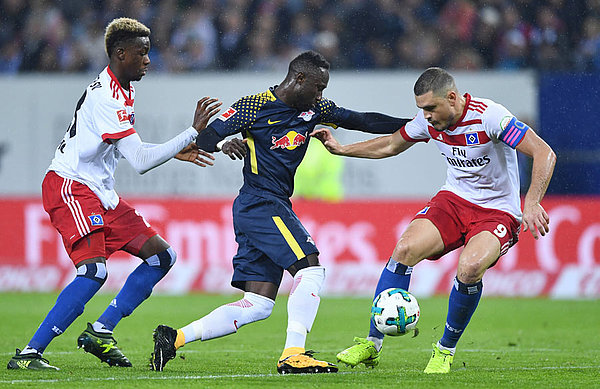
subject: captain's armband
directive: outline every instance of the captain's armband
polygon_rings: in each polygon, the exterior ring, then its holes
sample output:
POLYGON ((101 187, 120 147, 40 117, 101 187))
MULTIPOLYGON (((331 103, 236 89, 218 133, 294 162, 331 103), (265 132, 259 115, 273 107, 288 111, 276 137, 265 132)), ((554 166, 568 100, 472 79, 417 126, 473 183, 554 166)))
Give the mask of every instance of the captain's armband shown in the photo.
POLYGON ((512 148, 516 148, 527 132, 530 128, 528 125, 520 121, 514 116, 507 116, 502 119, 500 126, 503 130, 500 136, 500 140, 502 141, 512 148))

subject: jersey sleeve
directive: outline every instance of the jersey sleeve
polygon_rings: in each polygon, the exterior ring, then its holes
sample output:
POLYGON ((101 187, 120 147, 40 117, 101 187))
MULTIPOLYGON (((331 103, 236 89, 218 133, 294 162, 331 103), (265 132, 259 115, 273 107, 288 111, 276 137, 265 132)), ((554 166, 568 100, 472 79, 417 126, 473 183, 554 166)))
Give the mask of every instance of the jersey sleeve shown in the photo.
POLYGON ((484 113, 482 117, 482 121, 486 132, 491 139, 496 139, 503 142, 513 149, 519 144, 525 135, 526 132, 530 129, 528 125, 517 119, 510 111, 500 104, 494 103, 489 106, 484 113))
POLYGON ((409 142, 427 142, 432 138, 428 130, 428 123, 423 114, 421 109, 418 114, 410 121, 406 125, 400 129, 400 133, 405 140, 409 142))
POLYGON ((136 133, 116 141, 115 144, 120 153, 125 157, 138 173, 142 174, 162 164, 172 158, 196 137, 197 132, 192 126, 178 135, 166 142, 161 144, 154 144, 142 142, 138 134, 136 133))
POLYGON ((335 128, 342 122, 347 118, 348 114, 347 110, 341 107, 338 107, 332 100, 322 98, 319 102, 317 107, 320 113, 320 119, 319 124, 326 125, 335 128))
POLYGON ((99 132, 104 142, 110 139, 117 140, 134 133, 135 131, 131 123, 131 119, 125 108, 115 100, 111 99, 95 105, 92 118, 94 126, 99 132))
POLYGON ((392 134, 405 125, 411 119, 399 118, 376 112, 359 112, 340 107, 330 100, 322 99, 317 108, 320 112, 319 123, 336 128, 339 126, 351 130, 355 130, 375 134, 392 134))
POLYGON ((216 132, 222 138, 238 133, 248 128, 256 121, 259 105, 251 95, 238 100, 213 121, 210 125, 216 132))

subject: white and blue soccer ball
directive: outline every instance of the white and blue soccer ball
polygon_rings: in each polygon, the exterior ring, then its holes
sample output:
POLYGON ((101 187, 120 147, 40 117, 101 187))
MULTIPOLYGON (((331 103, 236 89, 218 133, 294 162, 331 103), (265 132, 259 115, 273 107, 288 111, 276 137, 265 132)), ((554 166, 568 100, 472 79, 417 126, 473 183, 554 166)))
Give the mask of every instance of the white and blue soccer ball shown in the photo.
POLYGON ((371 310, 371 319, 377 329, 385 335, 396 336, 404 335, 414 330, 418 322, 420 315, 420 307, 415 297, 406 290, 398 288, 391 288, 383 291, 374 298, 371 310))

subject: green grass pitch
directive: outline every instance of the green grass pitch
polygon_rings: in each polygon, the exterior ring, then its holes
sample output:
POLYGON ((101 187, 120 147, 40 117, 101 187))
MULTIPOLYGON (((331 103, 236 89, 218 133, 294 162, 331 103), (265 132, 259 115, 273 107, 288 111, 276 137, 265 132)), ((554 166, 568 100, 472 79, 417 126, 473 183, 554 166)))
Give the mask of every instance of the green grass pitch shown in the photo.
MULTIPOLYGON (((152 349, 152 331, 159 323, 179 327, 199 318, 220 304, 233 301, 238 296, 220 296, 193 294, 184 296, 153 295, 134 314, 120 323, 115 334, 120 347, 133 363, 133 368, 110 368, 91 355, 76 349, 76 338, 85 327, 86 321, 95 321, 113 295, 98 295, 87 305, 85 313, 62 335, 52 342, 44 356, 62 370, 56 372, 11 371, 1 368, 0 387, 75 388, 118 388, 125 387, 146 388, 265 387, 306 388, 310 387, 369 388, 401 387, 406 388, 436 388, 467 387, 474 388, 600 387, 600 303, 596 300, 565 301, 561 300, 483 298, 467 330, 461 339, 452 370, 449 375, 431 376, 422 373, 430 355, 432 345, 442 334, 446 311, 447 297, 419 299, 421 305, 420 334, 416 337, 386 338, 380 367, 372 370, 362 366, 352 369, 342 365, 338 374, 281 376, 276 373, 276 362, 284 343, 286 323, 286 297, 280 296, 271 317, 264 321, 245 326, 236 334, 206 342, 194 342, 182 348, 161 374, 148 369, 148 359, 152 349)), ((351 345, 353 336, 365 336, 368 324, 369 300, 365 298, 323 298, 315 324, 308 338, 307 348, 319 351, 317 358, 333 361, 337 352, 351 345)), ((17 347, 23 348, 56 298, 56 294, 32 294, 0 293, 0 351, 4 367, 17 347)))

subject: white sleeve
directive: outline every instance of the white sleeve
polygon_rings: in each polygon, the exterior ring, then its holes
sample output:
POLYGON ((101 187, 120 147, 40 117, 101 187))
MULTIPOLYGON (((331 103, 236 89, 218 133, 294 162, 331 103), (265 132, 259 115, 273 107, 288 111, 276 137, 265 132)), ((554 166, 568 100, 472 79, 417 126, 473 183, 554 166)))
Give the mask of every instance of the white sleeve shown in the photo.
POLYGON ((194 140, 198 133, 192 126, 165 143, 159 144, 144 143, 136 132, 115 142, 115 146, 134 168, 138 173, 143 174, 152 169, 162 164, 172 158, 187 145, 194 140))
POLYGON ((94 106, 93 110, 92 121, 94 126, 98 131, 104 142, 108 139, 115 140, 126 137, 135 132, 135 131, 131 122, 131 118, 122 104, 119 104, 115 99, 110 99, 106 100, 103 100, 94 106))
POLYGON ((482 123, 486 132, 491 139, 499 139, 505 127, 502 123, 510 121, 513 117, 512 113, 502 105, 489 100, 488 107, 485 111, 482 116, 482 123))
POLYGON ((416 116, 409 122, 404 126, 404 130, 402 133, 403 137, 408 141, 415 142, 423 141, 428 142, 431 137, 428 131, 428 123, 424 116, 423 111, 420 109, 416 116))

